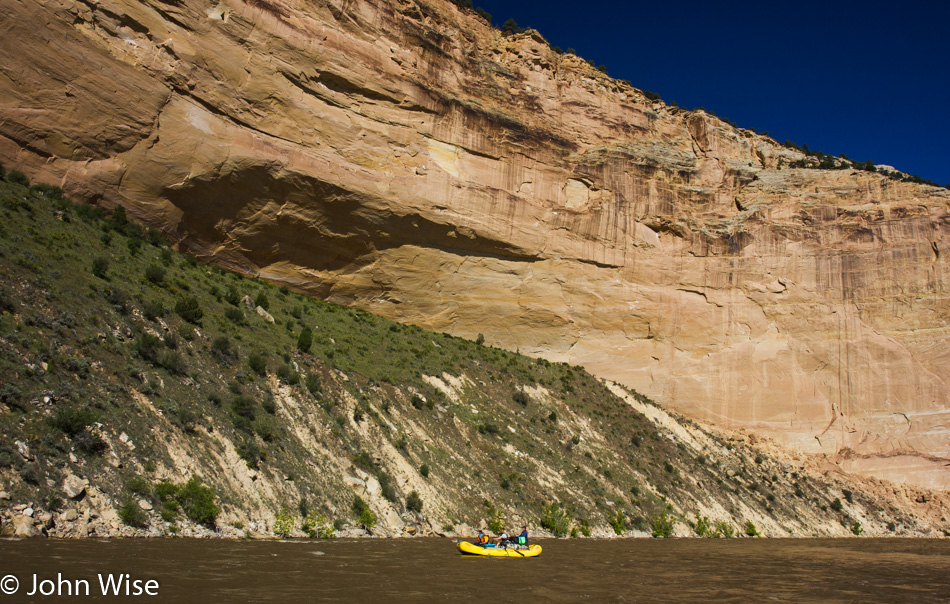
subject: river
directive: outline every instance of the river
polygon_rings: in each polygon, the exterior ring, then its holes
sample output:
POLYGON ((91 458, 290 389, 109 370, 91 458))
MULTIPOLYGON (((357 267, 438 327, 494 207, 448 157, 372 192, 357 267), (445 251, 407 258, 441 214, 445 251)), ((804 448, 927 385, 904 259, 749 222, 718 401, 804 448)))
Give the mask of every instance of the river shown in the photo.
POLYGON ((55 601, 73 589, 71 601, 230 602, 382 602, 509 601, 520 599, 550 602, 935 602, 950 602, 950 540, 902 539, 767 539, 703 540, 697 539, 541 540, 544 551, 538 558, 495 559, 461 556, 452 541, 444 539, 292 541, 243 541, 166 539, 65 541, 64 540, 0 540, 0 587, 7 593, 15 587, 11 574, 19 585, 15 596, 0 596, 0 602, 55 601), (100 574, 108 591, 120 584, 120 593, 152 590, 158 597, 103 598, 100 574))

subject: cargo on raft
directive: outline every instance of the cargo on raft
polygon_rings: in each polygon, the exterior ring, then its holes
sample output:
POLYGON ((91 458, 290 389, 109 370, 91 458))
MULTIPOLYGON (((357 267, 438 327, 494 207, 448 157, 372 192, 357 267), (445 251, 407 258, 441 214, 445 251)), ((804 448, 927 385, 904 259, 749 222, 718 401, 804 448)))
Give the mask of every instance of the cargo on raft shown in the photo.
POLYGON ((492 544, 488 545, 480 545, 463 541, 458 543, 458 550, 464 554, 494 557, 512 557, 516 558, 521 557, 525 558, 538 556, 542 551, 541 545, 533 544, 524 549, 520 549, 521 546, 513 545, 509 545, 505 546, 492 544))

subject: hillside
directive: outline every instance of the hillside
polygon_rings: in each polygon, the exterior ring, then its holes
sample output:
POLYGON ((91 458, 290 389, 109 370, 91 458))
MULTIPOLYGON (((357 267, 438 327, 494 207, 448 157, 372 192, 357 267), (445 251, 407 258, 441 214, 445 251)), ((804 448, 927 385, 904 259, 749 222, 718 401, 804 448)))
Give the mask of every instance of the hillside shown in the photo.
POLYGON ((203 261, 397 321, 474 340, 480 332, 489 345, 584 367, 594 375, 626 385, 689 417, 770 437, 796 452, 829 454, 843 470, 938 489, 950 488, 950 358, 947 351, 949 192, 886 168, 806 153, 708 114, 672 107, 596 70, 579 56, 555 51, 536 31, 504 34, 473 12, 446 0, 241 1, 25 0, 0 7, 0 160, 37 180, 61 185, 74 200, 119 206, 203 261))
POLYGON ((20 172, 0 183, 0 310, 0 468, 4 534, 40 532, 53 536, 175 534, 272 535, 276 533, 358 535, 465 534, 482 523, 529 524, 536 533, 595 535, 745 531, 748 522, 769 535, 937 535, 949 528, 946 496, 844 475, 817 458, 793 458, 769 443, 743 434, 725 434, 666 412, 635 391, 597 380, 579 367, 530 358, 472 341, 400 324, 198 263, 171 250, 157 232, 90 205, 71 205, 56 186, 32 186, 20 172))

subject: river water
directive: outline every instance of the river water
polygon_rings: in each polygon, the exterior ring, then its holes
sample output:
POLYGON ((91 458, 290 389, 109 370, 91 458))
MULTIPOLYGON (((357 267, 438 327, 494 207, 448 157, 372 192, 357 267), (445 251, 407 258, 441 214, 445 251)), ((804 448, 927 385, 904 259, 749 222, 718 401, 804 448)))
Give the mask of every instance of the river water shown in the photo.
POLYGON ((19 580, 16 595, 0 595, 0 602, 69 601, 234 602, 416 602, 533 600, 543 602, 942 602, 950 602, 950 540, 872 539, 782 539, 702 540, 698 539, 540 540, 545 551, 537 558, 498 559, 462 556, 450 539, 292 541, 239 541, 178 539, 85 541, 37 540, 0 540, 0 588, 12 590, 11 574, 19 580), (158 581, 157 597, 102 597, 99 574, 117 579, 124 573, 142 589, 148 580, 158 581), (82 597, 56 598, 75 588, 82 597), (41 588, 31 598, 34 582, 41 588))

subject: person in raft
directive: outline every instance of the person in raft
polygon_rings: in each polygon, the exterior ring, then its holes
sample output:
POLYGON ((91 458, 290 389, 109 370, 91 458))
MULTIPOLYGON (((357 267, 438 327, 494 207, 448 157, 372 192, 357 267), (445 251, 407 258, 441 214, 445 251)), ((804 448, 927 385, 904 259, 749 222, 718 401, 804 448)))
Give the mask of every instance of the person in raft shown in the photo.
POLYGON ((498 545, 503 547, 507 547, 510 537, 506 532, 502 532, 501 534, 491 539, 494 542, 498 545))
POLYGON ((528 534, 527 527, 523 526, 522 531, 514 540, 517 545, 527 549, 528 546, 528 534))
POLYGON ((489 538, 487 534, 485 534, 483 530, 479 530, 478 535, 476 541, 477 544, 483 546, 489 544, 489 538))

